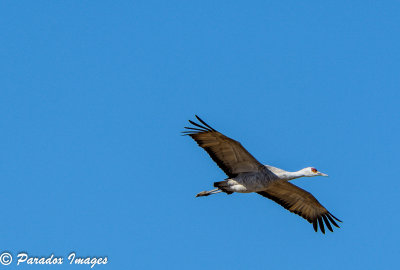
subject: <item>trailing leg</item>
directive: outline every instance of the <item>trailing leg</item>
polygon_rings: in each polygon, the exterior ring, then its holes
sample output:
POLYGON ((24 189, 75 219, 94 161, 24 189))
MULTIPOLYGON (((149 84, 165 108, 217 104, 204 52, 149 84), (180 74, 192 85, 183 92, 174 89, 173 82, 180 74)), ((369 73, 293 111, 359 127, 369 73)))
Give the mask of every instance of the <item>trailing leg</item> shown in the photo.
POLYGON ((220 190, 218 188, 208 191, 203 191, 197 194, 196 197, 207 196, 218 193, 222 192, 222 190, 220 190))

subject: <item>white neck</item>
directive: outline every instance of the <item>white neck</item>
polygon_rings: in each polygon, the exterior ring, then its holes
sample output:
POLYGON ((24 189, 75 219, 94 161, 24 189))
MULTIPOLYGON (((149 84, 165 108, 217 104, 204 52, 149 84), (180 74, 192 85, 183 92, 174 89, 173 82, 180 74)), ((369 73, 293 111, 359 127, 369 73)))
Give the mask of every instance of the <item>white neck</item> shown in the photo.
POLYGON ((281 177, 285 179, 286 180, 292 180, 298 178, 303 177, 305 176, 304 169, 294 172, 285 172, 281 177))

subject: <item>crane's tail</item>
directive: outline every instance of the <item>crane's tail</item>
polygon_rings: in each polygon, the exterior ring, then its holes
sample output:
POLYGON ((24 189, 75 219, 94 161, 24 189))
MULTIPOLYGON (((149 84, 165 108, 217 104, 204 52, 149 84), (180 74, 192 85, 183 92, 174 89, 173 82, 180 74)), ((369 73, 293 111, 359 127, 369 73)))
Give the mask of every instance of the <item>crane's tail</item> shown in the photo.
POLYGON ((226 181, 214 182, 214 187, 215 187, 228 194, 228 195, 233 193, 233 192, 229 190, 229 188, 228 181, 224 180, 226 181))

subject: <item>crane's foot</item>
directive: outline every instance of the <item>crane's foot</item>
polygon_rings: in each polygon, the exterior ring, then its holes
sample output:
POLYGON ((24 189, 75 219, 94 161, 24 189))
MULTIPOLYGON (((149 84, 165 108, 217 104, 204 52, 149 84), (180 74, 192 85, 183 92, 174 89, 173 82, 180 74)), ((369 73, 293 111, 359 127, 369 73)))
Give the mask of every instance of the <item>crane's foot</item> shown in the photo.
POLYGON ((206 196, 208 196, 212 194, 208 191, 203 191, 199 193, 195 196, 197 197, 206 196))

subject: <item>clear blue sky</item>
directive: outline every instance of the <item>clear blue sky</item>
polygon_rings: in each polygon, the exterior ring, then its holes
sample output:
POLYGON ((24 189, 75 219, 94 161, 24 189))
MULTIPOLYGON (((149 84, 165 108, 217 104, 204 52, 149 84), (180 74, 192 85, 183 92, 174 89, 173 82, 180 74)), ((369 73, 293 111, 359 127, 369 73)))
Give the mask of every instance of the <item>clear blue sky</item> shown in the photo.
MULTIPOLYGON (((398 1, 202 1, 3 1, 0 5, 0 131, 0 202, 2 206, 0 228, 0 252, 6 250, 14 255, 24 250, 33 256, 67 256, 72 250, 83 256, 109 256, 109 264, 94 269, 390 269, 398 266, 400 218, 398 208, 400 187, 399 168, 400 5, 398 1), (312 225, 269 200, 255 194, 216 195, 205 198, 194 198, 195 193, 212 188, 212 182, 224 179, 225 175, 190 138, 180 136, 180 131, 196 113, 216 129, 241 142, 261 162, 292 171, 311 165, 331 176, 295 180, 295 184, 312 192, 333 214, 344 221, 341 228, 325 235, 313 232, 312 225)), ((56 269, 91 269, 84 267, 64 265, 56 269)), ((56 267, 31 267, 23 269, 52 269, 56 267)))

